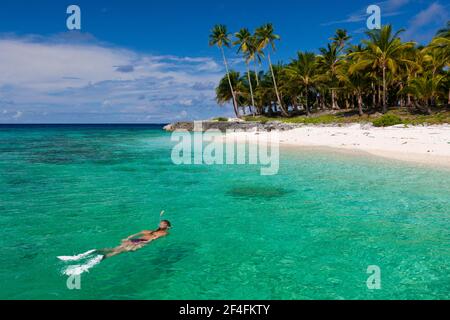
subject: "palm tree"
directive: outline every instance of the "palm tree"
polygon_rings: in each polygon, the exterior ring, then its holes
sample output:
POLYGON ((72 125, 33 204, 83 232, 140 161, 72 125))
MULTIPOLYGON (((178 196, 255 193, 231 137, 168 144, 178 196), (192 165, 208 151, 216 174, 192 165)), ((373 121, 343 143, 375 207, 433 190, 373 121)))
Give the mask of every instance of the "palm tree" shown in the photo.
POLYGON ((442 38, 446 38, 449 39, 450 37, 450 21, 447 21, 446 27, 437 31, 436 37, 442 38))
MULTIPOLYGON (((236 99, 236 92, 231 88, 236 88, 239 86, 240 78, 240 72, 230 71, 220 80, 218 85, 215 90, 216 92, 216 98, 217 102, 221 105, 228 103, 236 99)), ((236 104, 236 108, 238 108, 238 104, 236 104)))
POLYGON ((248 81, 252 103, 252 107, 255 108, 255 102, 252 83, 249 64, 251 59, 254 58, 255 51, 254 46, 254 42, 251 34, 249 30, 245 28, 234 34, 237 39, 232 45, 239 45, 237 53, 242 53, 244 57, 247 68, 248 81))
POLYGON ((257 88, 255 81, 256 75, 254 71, 250 71, 250 75, 247 73, 241 77, 240 81, 240 85, 238 88, 237 93, 238 103, 240 103, 240 97, 245 98, 242 100, 242 104, 248 106, 251 112, 254 117, 260 110, 259 106, 259 101, 257 101, 256 94, 256 89, 253 89, 253 97, 250 89, 250 85, 253 88, 257 88))
POLYGON ((272 76, 272 72, 265 72, 261 71, 259 76, 261 80, 259 85, 255 91, 255 98, 260 109, 260 113, 264 114, 267 112, 270 116, 277 111, 272 106, 273 101, 276 101, 276 96, 273 84, 272 76))
POLYGON ((447 74, 445 80, 444 79, 445 83, 444 81, 444 87, 448 88, 447 104, 447 108, 450 107, 450 71, 447 71, 446 74, 447 74))
POLYGON ((415 46, 415 43, 411 42, 403 43, 398 36, 404 30, 401 30, 393 34, 391 25, 381 27, 383 28, 379 30, 372 30, 366 33, 369 37, 369 40, 363 40, 363 43, 367 46, 365 50, 351 54, 349 56, 355 56, 359 61, 352 66, 352 71, 357 71, 365 68, 369 66, 380 71, 382 74, 383 98, 382 105, 383 109, 383 113, 387 113, 387 70, 394 74, 396 73, 400 63, 411 63, 413 62, 404 58, 403 52, 415 46))
MULTIPOLYGON (((274 34, 273 24, 269 23, 257 28, 255 33, 256 41, 256 46, 257 50, 263 52, 266 47, 270 45, 271 49, 275 52, 276 48, 275 47, 275 40, 279 40, 281 36, 274 34)), ((272 78, 276 95, 277 101, 280 106, 283 116, 289 116, 288 112, 284 109, 278 89, 275 75, 273 70, 273 66, 271 61, 270 50, 268 50, 267 54, 270 70, 271 70, 272 78)))
POLYGON ((355 71, 351 72, 351 66, 356 63, 355 59, 347 59, 341 64, 338 69, 337 74, 338 79, 342 82, 349 91, 356 96, 358 107, 358 112, 360 116, 363 116, 363 95, 366 90, 370 87, 370 74, 360 71, 355 71))
POLYGON ((303 87, 305 95, 306 101, 305 108, 308 116, 310 115, 310 111, 308 98, 310 91, 311 86, 313 86, 317 80, 317 68, 316 57, 314 53, 308 52, 300 52, 300 50, 297 54, 297 59, 292 60, 291 64, 287 68, 287 73, 289 77, 292 82, 303 87))
MULTIPOLYGON (((426 54, 426 60, 432 63, 433 69, 433 73, 436 74, 437 72, 447 74, 450 67, 450 21, 448 21, 446 27, 438 31, 435 37, 427 48, 424 48, 423 52, 426 54), (444 72, 444 67, 446 69, 444 72)), ((448 99, 447 104, 450 105, 450 86, 448 92, 448 99)))
MULTIPOLYGON (((444 68, 450 66, 450 46, 440 45, 443 43, 440 42, 442 38, 435 38, 430 45, 422 50, 425 55, 424 60, 429 66, 433 74, 437 74, 442 72, 444 68)), ((450 45, 450 40, 448 44, 450 45)))
POLYGON ((420 77, 413 79, 410 83, 405 89, 405 91, 413 94, 426 108, 427 113, 431 115, 430 105, 434 105, 436 99, 439 95, 441 91, 445 84, 446 79, 445 75, 433 75, 432 73, 428 73, 420 77))
POLYGON ((341 49, 345 47, 346 43, 351 39, 351 36, 348 35, 346 30, 342 29, 337 29, 335 35, 329 39, 332 40, 337 46, 337 47, 341 48, 341 49))
POLYGON ((302 105, 309 116, 313 109, 324 110, 331 100, 332 109, 338 109, 340 104, 344 102, 348 108, 356 108, 361 116, 365 112, 364 108, 382 108, 385 113, 389 104, 408 107, 410 112, 414 111, 413 106, 430 113, 433 106, 443 105, 450 102, 450 23, 438 33, 428 46, 417 46, 412 42, 402 42, 399 37, 400 32, 394 33, 390 25, 367 33, 368 38, 357 45, 348 45, 349 37, 345 30, 337 30, 332 42, 320 50, 320 55, 306 52, 298 52, 296 57, 287 66, 281 63, 273 65, 270 56, 275 50, 275 43, 280 37, 275 35, 271 24, 267 24, 257 29, 253 37, 247 28, 242 29, 236 34, 234 44, 239 46, 237 51, 244 57, 248 72, 240 74, 229 69, 223 48, 231 45, 225 26, 216 26, 210 38, 210 45, 216 44, 221 50, 227 73, 221 80, 216 90, 217 101, 221 104, 233 102, 236 114, 245 114, 248 106, 255 113, 261 114, 289 116, 297 111, 302 105), (262 57, 268 57, 268 71, 250 71, 252 62, 261 62, 262 57))
POLYGON ((224 47, 230 48, 230 36, 225 25, 216 25, 212 30, 210 35, 209 46, 217 46, 221 51, 223 59, 227 74, 228 82, 231 91, 234 109, 236 116, 239 118, 238 106, 235 91, 234 91, 231 79, 227 61, 224 50, 224 47))
POLYGON ((320 48, 321 55, 318 56, 318 62, 323 74, 324 81, 327 77, 331 89, 332 109, 340 109, 339 105, 337 104, 336 97, 337 75, 337 71, 338 67, 341 62, 342 58, 340 54, 340 50, 337 45, 333 43, 334 44, 328 44, 326 48, 320 48))
POLYGON ((261 50, 258 49, 256 36, 253 35, 251 38, 251 44, 249 47, 248 53, 248 57, 249 61, 253 61, 254 63, 254 70, 256 77, 256 83, 258 87, 259 85, 260 76, 259 78, 260 73, 258 70, 258 65, 261 65, 264 54, 261 50))

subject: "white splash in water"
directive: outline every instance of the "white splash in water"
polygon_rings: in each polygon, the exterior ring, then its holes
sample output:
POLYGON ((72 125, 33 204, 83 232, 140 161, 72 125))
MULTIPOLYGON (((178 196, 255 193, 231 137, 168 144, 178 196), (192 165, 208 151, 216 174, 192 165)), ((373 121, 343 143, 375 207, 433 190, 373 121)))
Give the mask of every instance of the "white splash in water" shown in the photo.
POLYGON ((78 261, 87 257, 93 253, 96 252, 96 249, 93 249, 81 254, 73 256, 60 256, 56 257, 60 260, 65 261, 78 261))
POLYGON ((102 255, 97 255, 91 259, 86 262, 86 263, 82 265, 78 265, 68 266, 63 272, 63 274, 67 275, 67 276, 80 275, 85 272, 87 272, 96 265, 100 263, 103 260, 104 256, 102 255))

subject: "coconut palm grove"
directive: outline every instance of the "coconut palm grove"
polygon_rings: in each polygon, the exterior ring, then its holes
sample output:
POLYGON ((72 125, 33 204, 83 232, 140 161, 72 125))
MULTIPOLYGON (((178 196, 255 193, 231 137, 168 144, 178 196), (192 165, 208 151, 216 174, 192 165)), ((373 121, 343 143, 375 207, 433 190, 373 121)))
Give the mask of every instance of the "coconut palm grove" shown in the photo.
POLYGON ((274 26, 269 23, 257 28, 253 33, 245 27, 232 35, 225 25, 215 25, 210 35, 210 45, 218 47, 222 52, 227 73, 221 80, 216 89, 216 101, 222 105, 229 103, 233 105, 236 116, 250 120, 264 117, 293 118, 297 116, 309 117, 315 115, 343 113, 360 117, 387 113, 391 110, 402 110, 403 114, 412 115, 438 115, 442 118, 448 117, 446 110, 450 102, 450 21, 435 36, 427 46, 421 46, 414 42, 405 42, 401 40, 402 30, 394 31, 391 25, 385 25, 378 29, 367 31, 363 40, 359 43, 352 43, 352 37, 346 30, 340 29, 317 52, 308 52, 298 51, 289 62, 275 62, 276 43, 282 38, 275 33, 274 26), (231 69, 226 56, 236 55, 244 59, 247 71, 242 73, 231 69), (263 60, 267 60, 268 70, 262 70, 263 60))

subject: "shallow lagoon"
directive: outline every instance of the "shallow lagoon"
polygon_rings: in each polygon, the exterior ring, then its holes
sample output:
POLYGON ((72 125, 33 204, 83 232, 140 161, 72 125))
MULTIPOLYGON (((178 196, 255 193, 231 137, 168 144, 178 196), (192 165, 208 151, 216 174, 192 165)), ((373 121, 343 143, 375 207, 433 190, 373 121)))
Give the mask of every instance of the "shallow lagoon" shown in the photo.
POLYGON ((449 259, 450 255, 450 171, 375 158, 307 149, 282 149, 279 175, 261 176, 259 166, 173 166, 170 157, 172 145, 169 135, 152 126, 96 126, 24 127, 2 126, 0 130, 0 226, 2 230, 0 264, 0 297, 4 299, 382 299, 450 299, 449 259), (81 253, 89 249, 114 246, 123 238, 142 229, 156 226, 162 208, 174 226, 171 235, 135 253, 125 254, 103 262, 82 277, 81 290, 68 290, 62 271, 66 265, 55 258, 60 255, 81 253), (382 290, 368 290, 366 269, 369 265, 378 265, 382 271, 382 290))

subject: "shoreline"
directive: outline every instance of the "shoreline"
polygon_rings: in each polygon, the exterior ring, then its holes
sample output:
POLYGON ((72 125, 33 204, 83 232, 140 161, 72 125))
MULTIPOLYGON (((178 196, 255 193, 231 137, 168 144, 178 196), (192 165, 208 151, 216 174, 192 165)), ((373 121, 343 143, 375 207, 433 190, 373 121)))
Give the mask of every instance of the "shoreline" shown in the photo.
MULTIPOLYGON (((420 164, 437 166, 450 169, 450 125, 425 126, 404 128, 399 126, 383 128, 368 127, 364 125, 355 124, 347 126, 307 126, 286 131, 275 131, 279 139, 280 146, 294 148, 305 148, 309 147, 320 148, 349 153, 365 154, 392 160, 420 164)), ((244 132, 228 133, 238 141, 258 142, 259 138, 269 139, 275 135, 271 132, 244 132)))
POLYGON ((373 159, 382 159, 388 161, 405 164, 406 163, 420 166, 431 167, 438 169, 450 170, 450 156, 444 156, 426 155, 415 153, 387 152, 384 150, 368 150, 348 148, 333 147, 322 145, 313 146, 307 145, 289 144, 281 143, 279 148, 288 148, 291 150, 303 151, 308 150, 345 155, 353 157, 369 157, 373 159))
MULTIPOLYGON (((419 164, 431 165, 450 169, 450 124, 423 126, 407 126, 401 125, 379 128, 368 124, 324 125, 304 125, 279 123, 275 122, 265 123, 233 122, 211 122, 205 121, 203 125, 203 130, 219 130, 227 133, 228 137, 238 142, 257 142, 261 138, 268 139, 276 135, 279 141, 280 146, 294 148, 311 147, 324 148, 332 150, 357 152, 387 159, 419 164)), ((170 132, 179 129, 193 131, 193 122, 170 124, 165 129, 170 132)))

